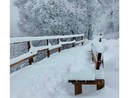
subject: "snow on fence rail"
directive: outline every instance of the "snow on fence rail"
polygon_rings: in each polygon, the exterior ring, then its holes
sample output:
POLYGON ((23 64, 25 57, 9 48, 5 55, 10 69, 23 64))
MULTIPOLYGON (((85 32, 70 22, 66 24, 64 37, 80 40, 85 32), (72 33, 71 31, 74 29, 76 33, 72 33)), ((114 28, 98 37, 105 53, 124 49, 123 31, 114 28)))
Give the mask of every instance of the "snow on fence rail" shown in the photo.
POLYGON ((50 51, 54 49, 57 49, 58 52, 62 51, 61 50, 62 45, 68 44, 72 44, 74 48, 75 44, 83 43, 82 44, 82 46, 85 40, 84 38, 84 34, 77 34, 75 35, 66 35, 60 36, 62 35, 54 36, 49 36, 33 37, 23 37, 11 38, 10 40, 10 44, 16 44, 24 42, 27 42, 28 48, 28 53, 23 54, 17 57, 10 60, 10 65, 11 67, 15 65, 20 63, 21 62, 25 60, 28 60, 29 61, 29 65, 31 65, 33 62, 33 57, 37 55, 39 51, 43 50, 47 50, 47 57, 51 56, 50 55, 50 51), (41 41, 39 40, 44 40, 48 43, 47 44, 46 46, 41 46, 35 47, 32 45, 32 41, 41 41), (53 40, 51 39, 56 39, 58 40, 58 44, 54 45, 51 45, 49 41, 49 40, 53 40), (59 40, 61 39, 65 39, 67 38, 73 38, 73 41, 69 41, 63 42, 59 40), (76 37, 81 37, 81 40, 80 41, 76 41, 76 37))
POLYGON ((84 37, 84 34, 77 34, 73 35, 65 35, 51 36, 47 36, 33 37, 23 37, 11 38, 10 43, 11 44, 23 42, 32 41, 46 40, 49 39, 47 40, 52 39, 58 39, 67 38, 80 37, 84 37), (22 39, 21 40, 21 38, 22 38, 22 39))

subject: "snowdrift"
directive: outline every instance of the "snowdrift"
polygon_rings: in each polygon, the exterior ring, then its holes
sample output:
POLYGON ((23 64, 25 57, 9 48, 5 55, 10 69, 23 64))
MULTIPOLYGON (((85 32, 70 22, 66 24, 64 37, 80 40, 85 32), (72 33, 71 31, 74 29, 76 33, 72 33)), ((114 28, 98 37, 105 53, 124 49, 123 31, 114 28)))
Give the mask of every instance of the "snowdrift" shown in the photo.
MULTIPOLYGON (((90 53, 87 51, 90 51, 91 41, 86 41, 88 42, 85 42, 84 46, 77 46, 77 47, 61 51, 61 53, 56 53, 52 54, 50 58, 47 58, 37 63, 20 70, 11 74, 11 98, 75 98, 73 90, 73 85, 68 83, 68 78, 72 75, 73 71, 74 73, 79 71, 80 70, 86 71, 86 73, 82 74, 81 77, 77 76, 77 78, 81 78, 81 79, 85 77, 88 78, 94 78, 95 70, 93 70, 95 66, 91 59, 90 53)), ((97 91, 95 87, 91 86, 83 87, 83 94, 75 97, 79 98, 104 98, 108 96, 111 96, 111 98, 118 98, 119 90, 118 92, 119 87, 118 84, 119 79, 118 75, 119 65, 119 52, 118 48, 119 48, 118 40, 109 40, 103 39, 103 43, 105 47, 104 52, 105 63, 104 61, 105 69, 105 76, 106 84, 105 88, 99 91, 97 91)))

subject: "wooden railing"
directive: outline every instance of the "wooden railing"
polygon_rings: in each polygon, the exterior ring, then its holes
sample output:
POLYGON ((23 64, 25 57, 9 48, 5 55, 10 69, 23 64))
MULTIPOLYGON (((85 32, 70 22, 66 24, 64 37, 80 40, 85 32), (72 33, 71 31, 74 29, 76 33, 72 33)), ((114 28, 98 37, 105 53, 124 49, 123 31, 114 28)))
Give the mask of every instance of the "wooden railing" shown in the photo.
POLYGON ((47 57, 51 56, 50 55, 50 51, 55 49, 59 52, 61 51, 61 47, 64 45, 68 44, 72 44, 73 48, 75 45, 76 44, 82 43, 82 46, 85 40, 84 38, 84 34, 77 34, 75 35, 66 35, 60 36, 62 35, 56 36, 49 36, 33 37, 23 37, 11 38, 10 41, 10 45, 15 44, 26 42, 28 47, 28 52, 17 57, 10 60, 10 67, 11 67, 22 62, 26 60, 28 60, 30 66, 33 62, 33 57, 37 55, 39 51, 44 50, 46 50, 47 54, 47 57), (42 46, 34 47, 32 43, 32 41, 43 41, 41 40, 46 41, 47 45, 46 46, 42 46), (52 39, 57 39, 58 43, 59 44, 53 45, 51 45, 49 41, 50 40, 54 40, 52 39), (61 39, 67 39, 69 38, 73 38, 73 41, 70 41, 62 42, 61 39), (78 38, 80 37, 80 40, 78 41, 75 39, 78 38))

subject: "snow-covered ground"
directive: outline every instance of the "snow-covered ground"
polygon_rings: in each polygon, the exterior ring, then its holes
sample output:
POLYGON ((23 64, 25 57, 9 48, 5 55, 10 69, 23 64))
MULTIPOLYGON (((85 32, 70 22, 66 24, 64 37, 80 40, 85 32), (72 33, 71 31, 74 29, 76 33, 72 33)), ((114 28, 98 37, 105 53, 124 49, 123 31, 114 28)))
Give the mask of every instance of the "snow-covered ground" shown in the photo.
POLYGON ((119 40, 108 40, 104 39, 103 41, 105 48, 104 56, 105 66, 105 73, 106 87, 101 90, 97 91, 95 86, 88 86, 84 85, 83 88, 83 94, 82 94, 75 96, 74 93, 74 88, 72 84, 68 82, 68 78, 69 78, 73 75, 78 78, 84 78, 84 77, 88 78, 93 77, 94 70, 92 70, 94 66, 94 64, 91 60, 91 56, 89 50, 90 52, 91 41, 86 41, 84 45, 82 46, 77 46, 77 47, 61 51, 61 53, 56 53, 52 54, 50 58, 43 59, 43 60, 39 62, 15 72, 11 74, 11 98, 107 98, 105 97, 118 98, 119 96, 119 68, 119 40), (82 74, 81 73, 77 72, 82 72, 82 74), (76 74, 71 74, 74 73, 76 74))

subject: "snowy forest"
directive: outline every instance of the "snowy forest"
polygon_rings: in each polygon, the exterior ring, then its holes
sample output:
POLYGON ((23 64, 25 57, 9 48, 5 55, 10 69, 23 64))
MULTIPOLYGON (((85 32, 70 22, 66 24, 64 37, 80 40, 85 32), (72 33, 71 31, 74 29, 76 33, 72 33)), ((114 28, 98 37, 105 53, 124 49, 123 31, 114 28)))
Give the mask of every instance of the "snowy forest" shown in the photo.
MULTIPOLYGON (((88 39, 92 39, 92 36, 96 34, 100 34, 101 33, 105 35, 111 35, 109 34, 116 35, 118 39, 119 25, 119 1, 117 0, 16 0, 12 3, 18 8, 19 16, 18 27, 21 33, 20 36, 36 36, 55 35, 74 34, 84 33, 88 39)), ((12 33, 11 32, 11 36, 19 36, 17 35, 12 35, 12 33)))
POLYGON ((119 0, 11 0, 10 5, 11 5, 10 24, 10 85, 11 83, 10 90, 11 98, 104 98, 108 96, 112 98, 119 98, 119 0))

